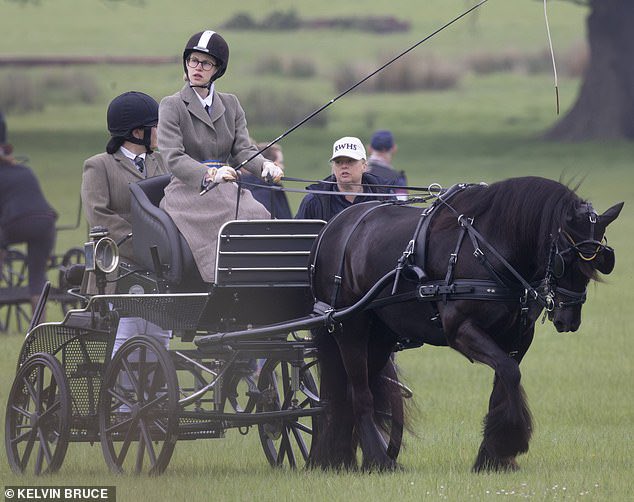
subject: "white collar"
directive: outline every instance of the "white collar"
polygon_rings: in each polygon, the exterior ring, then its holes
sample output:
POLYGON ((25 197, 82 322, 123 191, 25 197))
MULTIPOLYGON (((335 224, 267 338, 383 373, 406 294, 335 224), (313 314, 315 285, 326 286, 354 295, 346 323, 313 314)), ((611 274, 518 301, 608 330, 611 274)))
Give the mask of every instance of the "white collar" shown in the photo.
POLYGON ((203 99, 198 93, 194 90, 195 95, 197 96, 203 107, 204 108, 207 106, 211 107, 212 106, 215 87, 215 83, 212 83, 207 97, 203 99))
POLYGON ((134 161, 136 157, 141 157, 145 161, 146 153, 144 152, 137 155, 126 148, 122 146, 120 148, 121 153, 131 160, 134 161))

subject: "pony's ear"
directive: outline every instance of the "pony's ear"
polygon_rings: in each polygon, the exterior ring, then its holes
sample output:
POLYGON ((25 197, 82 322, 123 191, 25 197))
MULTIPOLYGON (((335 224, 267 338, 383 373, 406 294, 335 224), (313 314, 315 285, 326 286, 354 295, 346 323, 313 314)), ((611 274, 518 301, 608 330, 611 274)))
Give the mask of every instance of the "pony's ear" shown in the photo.
POLYGON ((609 274, 613 271, 615 264, 615 254, 613 249, 607 246, 600 254, 596 259, 596 263, 595 266, 597 270, 603 274, 609 274))
POLYGON ((624 201, 616 204, 604 212, 599 218, 602 224, 606 226, 606 227, 618 217, 624 205, 624 201))

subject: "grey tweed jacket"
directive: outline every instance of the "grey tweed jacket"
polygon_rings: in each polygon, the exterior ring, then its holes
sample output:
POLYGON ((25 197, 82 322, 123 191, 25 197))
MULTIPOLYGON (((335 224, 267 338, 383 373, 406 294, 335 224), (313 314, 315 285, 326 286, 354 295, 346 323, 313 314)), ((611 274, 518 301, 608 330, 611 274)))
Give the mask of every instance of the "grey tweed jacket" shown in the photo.
MULTIPOLYGON (((113 154, 101 153, 89 158, 84 162, 82 179, 81 192, 82 203, 86 217, 90 226, 103 226, 108 228, 111 238, 116 241, 120 240, 132 231, 130 210, 130 191, 127 185, 144 179, 145 175, 140 173, 132 161, 125 156, 120 150, 113 154)), ((164 174, 168 172, 161 155, 156 153, 146 154, 145 171, 148 177, 164 174)), ((121 255, 132 259, 132 241, 128 240, 120 248, 121 255)))
MULTIPOLYGON (((217 238, 219 229, 225 222, 234 219, 238 190, 236 183, 223 183, 203 196, 199 195, 207 167, 200 163, 207 160, 215 160, 223 164, 235 166, 257 153, 257 149, 250 141, 244 112, 236 96, 224 93, 215 93, 210 115, 203 107, 195 92, 189 85, 185 85, 180 91, 162 99, 159 108, 158 141, 160 150, 173 176, 172 180, 166 188, 161 206, 172 218, 189 245, 203 280, 214 282, 217 238)), ((241 190, 238 219, 262 219, 271 217, 263 205, 256 201, 248 190, 241 190)), ((243 167, 258 176, 261 172, 264 158, 260 154, 243 167)))

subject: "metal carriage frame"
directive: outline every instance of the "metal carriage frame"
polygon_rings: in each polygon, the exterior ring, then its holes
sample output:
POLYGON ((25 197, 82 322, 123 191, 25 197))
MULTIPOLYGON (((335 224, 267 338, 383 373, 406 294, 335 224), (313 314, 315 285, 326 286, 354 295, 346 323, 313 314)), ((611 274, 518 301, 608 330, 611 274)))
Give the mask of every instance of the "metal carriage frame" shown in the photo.
POLYGON ((222 329, 245 328, 263 323, 278 322, 307 313, 312 303, 308 287, 306 267, 310 246, 324 222, 272 220, 228 223, 221 231, 218 254, 219 280, 202 292, 129 294, 128 291, 169 289, 169 284, 152 272, 127 263, 119 266, 118 293, 90 296, 86 308, 69 311, 61 323, 40 323, 28 332, 19 357, 17 373, 9 397, 5 426, 7 456, 14 472, 34 471, 37 475, 59 470, 70 442, 100 442, 107 464, 115 472, 146 472, 157 475, 167 468, 176 440, 223 437, 227 429, 256 427, 267 459, 273 465, 302 466, 309 457, 310 439, 317 428, 316 419, 321 409, 313 367, 316 354, 311 340, 292 334, 251 341, 249 337, 227 344, 209 344, 168 350, 149 335, 140 334, 131 338, 112 356, 112 350, 120 316, 137 316, 170 330, 185 343, 222 329), (249 266, 240 266, 247 256, 249 266))
MULTIPOLYGON (((47 300, 48 289, 44 290, 19 358, 17 373, 8 400, 5 424, 5 439, 8 461, 15 472, 51 473, 60 469, 70 442, 100 442, 106 462, 112 471, 159 474, 167 467, 177 440, 223 437, 227 429, 238 428, 242 433, 255 426, 266 457, 271 465, 297 467, 309 462, 312 440, 319 430, 319 417, 325 404, 320 400, 316 378, 316 349, 309 336, 300 337, 295 332, 324 324, 325 314, 316 309, 310 289, 308 267, 311 246, 325 223, 317 220, 265 220, 228 222, 221 228, 218 239, 216 281, 212 285, 201 282, 189 248, 171 219, 158 206, 170 176, 160 176, 131 185, 135 263, 119 262, 115 294, 108 294, 107 274, 115 269, 100 267, 99 250, 112 258, 113 250, 102 229, 94 229, 92 246, 86 246, 87 269, 96 276, 99 295, 78 295, 87 302, 85 308, 69 311, 61 323, 38 323, 37 318, 47 300), (138 317, 172 332, 185 346, 168 350, 152 336, 140 334, 129 339, 112 355, 119 317, 138 317), (273 330, 270 335, 250 336, 263 326, 273 330), (240 332, 239 336, 225 337, 226 333, 240 332), (298 326, 290 320, 303 319, 298 326)), ((389 455, 398 456, 402 437, 402 423, 394 418, 385 437, 389 455)), ((397 402, 392 410, 377 410, 383 421, 402 415, 403 402, 397 402)), ((386 379, 401 388, 398 380, 386 379)))

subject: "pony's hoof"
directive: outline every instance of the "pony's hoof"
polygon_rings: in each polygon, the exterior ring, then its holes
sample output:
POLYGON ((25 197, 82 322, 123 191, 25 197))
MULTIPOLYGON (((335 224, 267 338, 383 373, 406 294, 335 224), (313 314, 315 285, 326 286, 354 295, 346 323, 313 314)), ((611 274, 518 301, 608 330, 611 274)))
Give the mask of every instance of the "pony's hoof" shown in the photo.
POLYGON ((480 455, 473 466, 472 471, 476 473, 489 472, 514 472, 519 470, 520 468, 514 457, 503 458, 503 459, 487 457, 480 455))
POLYGON ((395 460, 390 459, 383 462, 364 463, 362 466, 362 470, 365 472, 387 472, 402 471, 403 469, 395 460))

